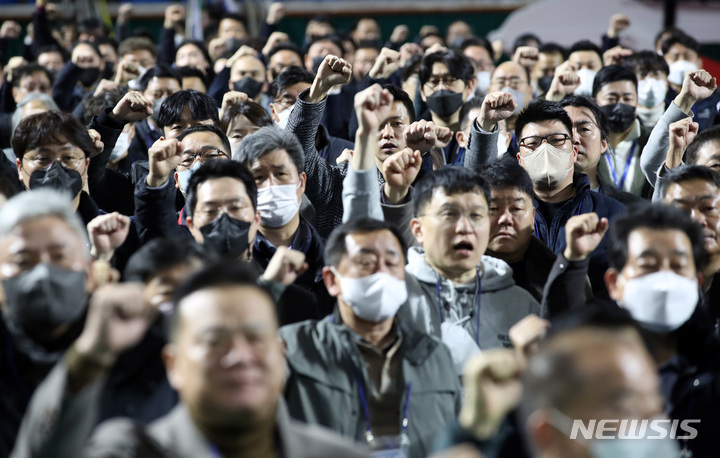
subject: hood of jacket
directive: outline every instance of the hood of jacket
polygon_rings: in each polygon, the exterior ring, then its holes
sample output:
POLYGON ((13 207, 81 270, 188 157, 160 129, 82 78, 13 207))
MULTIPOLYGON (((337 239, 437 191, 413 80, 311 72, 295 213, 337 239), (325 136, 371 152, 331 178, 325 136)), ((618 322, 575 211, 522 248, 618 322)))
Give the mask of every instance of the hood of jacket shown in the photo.
MULTIPOLYGON (((503 290, 515 286, 512 269, 507 263, 499 259, 484 255, 478 265, 479 272, 481 272, 482 288, 483 293, 493 291, 503 290)), ((437 282, 439 274, 427 263, 424 251, 422 247, 411 247, 408 252, 408 263, 406 267, 406 272, 417 278, 420 282, 434 284, 437 282)), ((472 282, 465 287, 475 288, 475 283, 472 282)), ((458 288, 463 288, 463 286, 458 286, 458 288)))

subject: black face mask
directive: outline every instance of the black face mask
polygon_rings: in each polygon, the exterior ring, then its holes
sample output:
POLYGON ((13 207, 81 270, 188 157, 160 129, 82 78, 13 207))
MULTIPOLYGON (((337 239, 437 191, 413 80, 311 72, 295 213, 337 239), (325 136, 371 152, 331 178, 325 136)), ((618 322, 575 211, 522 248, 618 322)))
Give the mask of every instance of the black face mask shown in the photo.
POLYGON ((86 87, 92 86, 98 79, 100 75, 100 69, 95 67, 90 67, 92 68, 87 68, 83 69, 79 76, 79 80, 82 85, 86 87))
POLYGON ((313 71, 316 75, 318 72, 319 68, 321 64, 325 58, 325 56, 321 56, 313 58, 313 71))
POLYGON ((636 107, 621 103, 617 103, 601 107, 602 110, 606 116, 609 130, 614 133, 620 133, 624 132, 632 125, 636 118, 636 107))
POLYGON ((30 175, 29 185, 30 189, 35 189, 44 187, 48 187, 66 192, 70 192, 73 198, 81 192, 83 184, 81 174, 75 170, 66 168, 54 161, 51 166, 45 169, 35 171, 30 175))
POLYGON ((429 96, 427 96, 427 105, 430 110, 439 116, 443 118, 449 117, 459 109, 463 103, 462 94, 445 89, 443 89, 433 93, 429 96))
POLYGON ((249 246, 249 231, 251 223, 235 219, 224 213, 212 222, 200 228, 202 234, 204 239, 204 244, 210 246, 216 250, 220 255, 232 258, 237 258, 244 254, 249 246))
POLYGON ((113 79, 115 72, 115 64, 112 62, 105 62, 105 67, 100 76, 104 79, 113 79))
POLYGON ((6 298, 8 320, 26 333, 39 336, 47 336, 60 326, 76 321, 85 310, 87 297, 85 289, 86 275, 84 271, 76 271, 41 263, 37 264, 34 268, 15 277, 4 279, 2 283, 6 298))
POLYGON ((538 78, 537 85, 538 83, 538 87, 542 92, 546 92, 549 90, 554 76, 552 75, 548 75, 550 76, 546 76, 538 78))
POLYGON ((233 83, 234 90, 245 93, 250 99, 254 99, 258 95, 262 89, 263 83, 247 77, 233 83))

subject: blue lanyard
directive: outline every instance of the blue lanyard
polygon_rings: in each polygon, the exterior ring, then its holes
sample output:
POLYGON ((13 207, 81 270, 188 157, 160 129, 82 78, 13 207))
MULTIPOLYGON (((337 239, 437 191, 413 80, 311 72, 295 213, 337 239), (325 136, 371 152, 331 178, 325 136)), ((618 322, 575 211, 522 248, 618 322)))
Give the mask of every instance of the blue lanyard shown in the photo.
POLYGON ((620 180, 618 179, 614 165, 608 154, 605 154, 605 158, 610 169, 614 182, 618 189, 622 190, 625 181, 632 161, 637 144, 637 140, 633 140, 631 148, 629 152, 623 174, 620 180))
MULTIPOLYGON (((476 342, 479 347, 480 316, 481 304, 481 278, 478 270, 476 277, 476 290, 475 292, 477 308, 476 313, 476 342)), ((438 307, 440 315, 440 319, 441 323, 445 321, 444 319, 443 306, 440 289, 440 280, 438 275, 436 279, 436 288, 438 303, 438 307)))
POLYGON ((458 152, 458 154, 455 161, 454 162, 455 165, 461 165, 464 158, 465 150, 467 150, 463 147, 461 147, 458 152))
MULTIPOLYGON (((369 408, 363 385, 358 377, 356 375, 356 382, 366 421, 366 437, 369 442, 374 438, 371 428, 369 408)), ((411 382, 409 382, 406 391, 404 411, 401 426, 401 434, 406 434, 409 421, 408 422, 409 403, 411 392, 411 382)))

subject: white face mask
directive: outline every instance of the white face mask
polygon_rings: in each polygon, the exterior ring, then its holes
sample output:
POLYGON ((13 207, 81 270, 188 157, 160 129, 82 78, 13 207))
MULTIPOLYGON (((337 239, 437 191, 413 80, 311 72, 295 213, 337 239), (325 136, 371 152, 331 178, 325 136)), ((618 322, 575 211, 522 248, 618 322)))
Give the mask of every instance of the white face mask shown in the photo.
POLYGON ((580 85, 574 90, 574 95, 583 96, 591 96, 594 79, 597 72, 586 68, 584 68, 577 71, 577 73, 580 79, 580 85))
POLYGON ((276 123, 279 127, 285 129, 287 125, 289 118, 290 115, 295 106, 295 104, 293 104, 293 105, 276 114, 279 120, 276 123))
POLYGON ((648 77, 638 83, 638 103, 648 108, 652 108, 663 103, 667 92, 667 82, 664 80, 648 77))
POLYGON ((525 169, 528 173, 534 182, 549 187, 553 187, 559 184, 567 178, 568 174, 574 167, 569 163, 572 156, 572 151, 567 151, 555 147, 545 142, 532 152, 527 154, 522 158, 525 165, 525 169))
POLYGON ((394 317, 400 307, 407 299, 407 288, 405 282, 385 272, 379 272, 360 278, 343 277, 332 267, 333 274, 340 279, 340 285, 342 289, 342 300, 351 307, 355 315, 364 320, 376 323, 394 317))
POLYGON ((483 93, 487 92, 491 83, 491 72, 487 71, 480 71, 476 73, 476 83, 477 81, 476 89, 478 92, 483 93))
POLYGON ((681 86, 683 82, 686 73, 693 71, 698 69, 698 66, 694 63, 684 60, 679 60, 669 65, 669 70, 668 81, 676 85, 681 86))
POLYGON ((502 134, 501 132, 498 136, 497 147, 498 153, 498 157, 500 157, 506 153, 507 151, 507 134, 502 134))
POLYGON ((281 227, 289 223, 298 212, 300 205, 296 193, 301 184, 297 184, 269 186, 263 188, 259 188, 257 199, 259 212, 260 211, 262 224, 268 227, 274 228, 281 227))
POLYGON ((202 164, 199 162, 197 162, 188 170, 177 171, 178 176, 178 180, 180 187, 181 193, 185 194, 188 188, 190 178, 193 172, 199 168, 202 164))
POLYGON ((118 138, 109 158, 109 161, 114 162, 122 158, 128 150, 131 140, 128 132, 122 132, 118 138))
POLYGON ((670 271, 665 270, 627 280, 624 288, 621 305, 629 311, 633 318, 643 326, 651 331, 663 333, 672 331, 678 328, 688 321, 697 306, 699 295, 697 282, 670 271))

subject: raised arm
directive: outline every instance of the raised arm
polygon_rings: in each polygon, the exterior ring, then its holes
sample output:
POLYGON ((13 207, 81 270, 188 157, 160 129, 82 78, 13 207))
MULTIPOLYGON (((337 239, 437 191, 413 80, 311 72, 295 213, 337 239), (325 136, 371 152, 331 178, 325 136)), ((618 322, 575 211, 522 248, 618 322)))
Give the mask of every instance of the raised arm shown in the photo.
POLYGON ((464 167, 480 170, 488 163, 497 158, 497 141, 498 135, 497 123, 501 120, 509 118, 513 113, 517 105, 513 100, 511 94, 499 91, 490 93, 485 96, 479 116, 471 125, 470 137, 465 156, 464 167))

